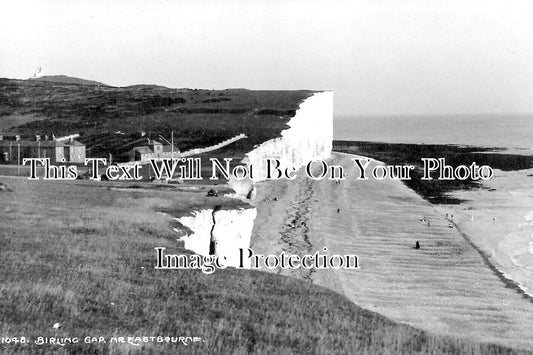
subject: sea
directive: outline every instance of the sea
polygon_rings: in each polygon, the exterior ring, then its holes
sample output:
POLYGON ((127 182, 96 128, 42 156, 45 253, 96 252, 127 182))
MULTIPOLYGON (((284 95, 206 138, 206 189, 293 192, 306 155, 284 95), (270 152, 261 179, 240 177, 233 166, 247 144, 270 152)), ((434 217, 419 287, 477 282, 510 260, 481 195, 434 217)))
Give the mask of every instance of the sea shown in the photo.
POLYGON ((410 116, 343 116, 334 118, 334 140, 371 141, 393 143, 436 144, 449 144, 514 148, 528 150, 533 154, 533 114, 529 115, 452 115, 410 116))

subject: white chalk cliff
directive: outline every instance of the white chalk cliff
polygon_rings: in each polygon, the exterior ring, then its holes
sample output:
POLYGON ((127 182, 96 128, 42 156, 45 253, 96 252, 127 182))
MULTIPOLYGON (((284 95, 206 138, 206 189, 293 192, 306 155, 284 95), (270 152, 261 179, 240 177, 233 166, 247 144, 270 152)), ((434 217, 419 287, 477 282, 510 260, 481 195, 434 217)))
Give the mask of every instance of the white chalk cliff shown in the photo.
MULTIPOLYGON (((286 168, 290 167, 299 168, 313 160, 329 158, 331 154, 333 135, 333 92, 319 92, 308 98, 301 104, 295 115, 289 122, 289 128, 281 132, 281 137, 270 140, 258 146, 246 155, 242 162, 253 168, 253 179, 242 180, 230 179, 229 184, 236 192, 237 196, 253 198, 255 194, 253 183, 266 179, 265 159, 278 159, 281 164, 280 168, 286 168)), ((176 219, 182 224, 188 227, 193 233, 182 238, 186 248, 200 255, 208 256, 212 251, 215 255, 226 257, 226 266, 239 266, 239 248, 245 249, 249 248, 253 226, 257 213, 255 208, 235 210, 217 210, 209 209, 193 212, 193 216, 187 216, 176 219)), ((250 268, 249 262, 242 266, 250 268)))
MULTIPOLYGON (((239 248, 245 249, 249 248, 253 226, 257 213, 255 208, 231 210, 220 210, 206 209, 193 212, 193 216, 184 216, 176 220, 194 232, 180 239, 184 242, 184 247, 200 255, 207 256, 212 251, 214 255, 226 257, 226 266, 239 266, 239 248)), ((250 263, 245 260, 244 267, 249 269, 250 263)))
POLYGON ((229 186, 234 189, 237 195, 246 197, 251 190, 254 182, 266 180, 266 159, 278 159, 281 163, 280 169, 291 167, 299 168, 316 159, 325 159, 330 157, 332 149, 333 133, 333 92, 327 91, 316 93, 302 102, 294 117, 288 122, 289 128, 281 132, 281 137, 270 140, 258 146, 246 155, 242 162, 249 166, 251 165, 253 170, 253 178, 245 180, 230 179, 229 186))
MULTIPOLYGON (((212 233, 212 237, 215 244, 214 248, 216 255, 221 255, 226 257, 227 266, 238 266, 240 261, 239 256, 239 248, 246 249, 250 247, 251 236, 254 223, 257 213, 256 208, 251 209, 231 210, 221 210, 214 212, 214 227, 212 233)), ((250 262, 245 259, 243 265, 246 269, 250 267, 250 262)))
POLYGON ((190 229, 192 233, 181 238, 180 240, 184 242, 184 247, 200 255, 206 256, 209 255, 209 251, 211 238, 211 231, 213 227, 213 209, 204 209, 199 211, 193 211, 191 216, 187 216, 176 218, 177 221, 190 229))

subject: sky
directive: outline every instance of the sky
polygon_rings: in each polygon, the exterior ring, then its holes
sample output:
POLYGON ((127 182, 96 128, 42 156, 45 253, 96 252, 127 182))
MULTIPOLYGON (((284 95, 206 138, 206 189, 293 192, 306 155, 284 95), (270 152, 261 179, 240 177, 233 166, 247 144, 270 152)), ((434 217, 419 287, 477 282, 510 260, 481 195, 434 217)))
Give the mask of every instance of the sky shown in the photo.
POLYGON ((0 77, 24 79, 30 77, 40 65, 48 76, 61 74, 100 81, 110 85, 156 84, 177 88, 220 89, 242 87, 252 89, 305 89, 334 91, 336 115, 476 114, 481 113, 533 113, 533 5, 531 1, 389 0, 378 1, 264 0, 173 1, 167 0, 34 0, 3 1, 0 13, 0 77))

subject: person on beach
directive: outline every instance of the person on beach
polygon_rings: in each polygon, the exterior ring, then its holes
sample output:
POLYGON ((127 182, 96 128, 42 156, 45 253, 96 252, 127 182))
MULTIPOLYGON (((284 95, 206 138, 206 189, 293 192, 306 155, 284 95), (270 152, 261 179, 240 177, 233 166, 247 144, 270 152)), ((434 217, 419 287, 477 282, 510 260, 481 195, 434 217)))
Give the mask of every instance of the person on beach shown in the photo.
POLYGON ((420 245, 419 241, 416 241, 415 245, 415 249, 420 249, 420 245))
POLYGON ((337 208, 337 213, 340 213, 340 208, 337 208))

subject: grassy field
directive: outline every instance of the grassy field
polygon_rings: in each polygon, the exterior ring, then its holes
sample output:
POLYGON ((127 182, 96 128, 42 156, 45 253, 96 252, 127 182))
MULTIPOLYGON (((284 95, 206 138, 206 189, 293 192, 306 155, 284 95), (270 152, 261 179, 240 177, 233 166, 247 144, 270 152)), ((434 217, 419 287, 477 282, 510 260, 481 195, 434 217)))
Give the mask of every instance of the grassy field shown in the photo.
POLYGON ((484 354, 517 353, 513 350, 490 344, 478 344, 452 338, 434 336, 408 326, 395 323, 376 313, 364 310, 334 292, 296 279, 255 271, 228 269, 205 275, 195 270, 155 271, 155 246, 163 246, 175 253, 185 252, 176 241, 176 234, 171 231, 169 216, 157 212, 163 210, 173 214, 183 213, 192 208, 212 207, 216 204, 237 207, 232 200, 205 198, 206 188, 149 188, 123 189, 124 185, 102 184, 87 181, 63 183, 53 182, 33 182, 19 178, 1 178, 13 191, 0 193, 0 337, 14 336, 37 337, 80 337, 80 343, 64 346, 31 344, 26 345, 0 344, 1 352, 116 353, 179 353, 188 354, 221 353, 241 354, 254 353, 355 353, 364 354, 387 353, 417 353, 484 354), (189 336, 201 338, 198 342, 191 344, 146 343, 140 346, 110 343, 111 336, 133 337, 154 336, 172 337, 189 336), (83 344, 85 336, 106 337, 107 343, 83 344), (60 323, 60 329, 53 329, 54 323, 60 323))

